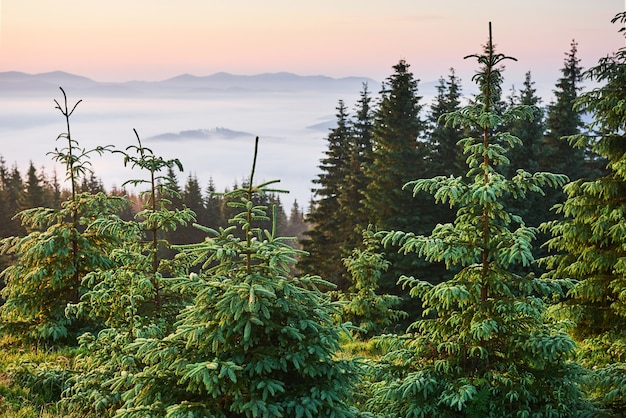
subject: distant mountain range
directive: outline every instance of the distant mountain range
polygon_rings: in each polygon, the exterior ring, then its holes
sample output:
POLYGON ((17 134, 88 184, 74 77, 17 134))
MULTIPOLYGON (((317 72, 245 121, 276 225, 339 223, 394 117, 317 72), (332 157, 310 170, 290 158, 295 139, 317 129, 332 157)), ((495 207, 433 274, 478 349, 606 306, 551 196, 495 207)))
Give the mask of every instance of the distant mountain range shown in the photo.
POLYGON ((60 86, 73 95, 100 96, 175 96, 182 95, 186 97, 220 93, 254 93, 310 91, 360 92, 363 87, 363 83, 367 83, 370 92, 378 92, 381 83, 367 77, 355 77, 333 78, 325 76, 304 76, 286 72, 251 75, 236 75, 222 72, 206 76, 197 76, 186 74, 160 81, 99 82, 85 77, 60 71, 36 74, 11 71, 9 72, 0 72, 0 96, 57 96, 60 86))

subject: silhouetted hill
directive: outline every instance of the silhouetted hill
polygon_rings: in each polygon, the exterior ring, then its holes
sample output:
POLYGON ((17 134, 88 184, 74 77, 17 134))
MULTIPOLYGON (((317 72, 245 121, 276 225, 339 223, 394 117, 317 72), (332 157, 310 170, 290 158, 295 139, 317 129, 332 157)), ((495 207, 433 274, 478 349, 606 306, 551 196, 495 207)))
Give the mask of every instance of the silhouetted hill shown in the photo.
POLYGON ((368 84, 370 91, 377 92, 380 86, 377 81, 364 77, 353 77, 335 78, 324 76, 303 76, 285 72, 250 75, 236 75, 222 72, 206 76, 199 76, 184 74, 161 81, 131 81, 115 83, 109 82, 100 82, 81 76, 59 71, 36 74, 12 71, 8 72, 0 72, 0 90, 6 96, 35 95, 53 97, 58 94, 58 88, 62 87, 74 96, 172 96, 204 95, 217 93, 274 92, 314 91, 348 92, 352 93, 361 91, 364 82, 368 84))

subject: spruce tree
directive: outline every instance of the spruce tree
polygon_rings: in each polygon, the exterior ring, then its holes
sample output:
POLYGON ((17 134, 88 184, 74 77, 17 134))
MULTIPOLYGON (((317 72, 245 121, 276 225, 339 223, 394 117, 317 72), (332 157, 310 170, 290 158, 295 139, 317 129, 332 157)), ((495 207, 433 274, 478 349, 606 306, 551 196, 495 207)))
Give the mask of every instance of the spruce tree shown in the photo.
POLYGON ((214 181, 211 177, 207 186, 206 187, 203 200, 205 217, 203 225, 216 230, 227 225, 223 217, 221 208, 223 204, 221 195, 217 192, 214 181))
POLYGON ((345 220, 342 255, 347 257, 359 245, 362 239, 362 233, 368 225, 368 219, 363 207, 364 191, 369 181, 365 173, 366 169, 372 161, 373 110, 371 104, 371 96, 366 83, 364 83, 353 117, 350 122, 351 130, 351 136, 348 146, 347 164, 343 182, 338 198, 339 208, 345 220))
MULTIPOLYGON (((197 222, 203 225, 207 224, 204 202, 199 182, 196 176, 190 174, 188 177, 182 192, 182 203, 184 208, 190 210, 195 214, 197 222)), ((190 225, 179 228, 181 232, 181 238, 183 243, 193 243, 202 241, 205 235, 191 224, 190 225)))
POLYGON ((337 109, 336 119, 337 125, 327 136, 328 147, 319 165, 321 172, 313 182, 317 187, 313 189, 315 204, 307 218, 307 222, 311 225, 311 229, 304 234, 308 237, 302 241, 303 249, 311 255, 302 259, 297 266, 305 273, 312 274, 317 271, 324 279, 333 283, 344 289, 348 286, 347 273, 342 262, 344 254, 344 242, 353 227, 346 213, 341 210, 339 196, 343 193, 348 167, 349 152, 352 132, 349 123, 349 116, 342 100, 340 100, 337 109))
MULTIPOLYGON (((542 156, 543 136, 546 128, 544 110, 540 107, 541 99, 536 93, 530 70, 529 70, 525 75, 523 87, 516 95, 515 91, 510 97, 510 106, 523 105, 532 106, 535 113, 532 119, 516 119, 507 127, 512 135, 516 136, 524 141, 521 147, 509 147, 506 151, 510 163, 505 171, 510 178, 515 174, 517 169, 521 169, 532 172, 538 171, 540 168, 539 160, 542 156)), ((536 227, 539 224, 531 224, 536 227)))
POLYGON ((24 183, 20 171, 15 163, 10 169, 4 165, 4 160, 0 166, 0 178, 2 183, 3 201, 2 213, 7 217, 0 227, 2 232, 2 238, 24 234, 25 230, 18 219, 14 218, 16 214, 20 211, 19 203, 24 187, 24 183))
POLYGON ((540 170, 548 170, 566 175, 573 180, 586 176, 583 150, 572 147, 564 137, 578 134, 583 126, 581 112, 574 108, 574 103, 581 89, 582 75, 583 69, 580 64, 580 60, 577 55, 578 44, 573 40, 570 51, 566 55, 563 68, 561 70, 562 76, 557 82, 554 92, 555 100, 548 105, 546 121, 547 131, 544 138, 545 144, 543 148, 540 163, 540 170))
POLYGON ((378 293, 378 283, 383 272, 387 270, 390 264, 381 250, 379 240, 375 238, 372 228, 362 231, 363 245, 359 248, 355 248, 349 256, 343 260, 350 275, 351 285, 346 292, 336 292, 338 300, 343 301, 341 319, 349 322, 357 328, 352 331, 357 338, 365 340, 385 332, 390 332, 408 314, 398 309, 402 301, 398 296, 378 293))
POLYGON ((112 267, 96 269, 85 276, 83 283, 87 290, 79 303, 70 306, 69 311, 81 317, 87 317, 102 324, 103 328, 96 333, 86 333, 80 337, 80 354, 74 362, 73 376, 64 395, 63 403, 71 409, 100 416, 113 412, 121 406, 121 393, 129 386, 121 383, 126 381, 125 376, 141 371, 143 365, 129 346, 139 337, 162 338, 173 329, 176 315, 186 301, 168 286, 166 278, 187 273, 184 258, 174 259, 165 258, 163 248, 169 248, 169 244, 160 237, 162 233, 184 226, 196 219, 191 209, 179 210, 168 209, 169 204, 168 197, 175 192, 169 188, 173 181, 162 173, 176 167, 182 171, 182 164, 177 159, 167 160, 153 154, 151 149, 144 147, 137 134, 138 145, 129 147, 124 151, 116 151, 124 155, 124 164, 147 172, 148 178, 131 179, 122 185, 149 186, 141 194, 144 199, 144 206, 134 220, 124 220, 116 215, 99 218, 88 227, 95 231, 107 231, 118 238, 120 245, 111 251, 112 267))
POLYGON ((378 341, 390 350, 380 361, 379 376, 370 405, 386 416, 418 417, 437 416, 470 416, 474 417, 529 416, 570 417, 587 408, 578 385, 579 368, 568 360, 575 346, 561 325, 546 323, 543 317, 545 306, 543 298, 562 294, 562 283, 556 280, 539 280, 531 274, 516 274, 518 266, 528 267, 533 261, 531 241, 537 230, 525 225, 520 217, 506 210, 502 202, 503 196, 512 195, 523 199, 529 192, 540 192, 542 186, 558 186, 566 181, 565 176, 548 173, 530 173, 520 170, 510 181, 497 169, 508 162, 499 143, 522 145, 519 139, 497 129, 515 118, 531 118, 535 111, 527 106, 516 106, 503 113, 495 105, 501 91, 501 62, 511 57, 494 53, 490 26, 489 41, 483 54, 469 56, 477 59, 481 66, 474 78, 481 92, 472 104, 445 116, 448 123, 482 129, 482 136, 466 138, 461 141, 469 166, 466 176, 439 176, 429 179, 415 180, 406 184, 416 194, 423 191, 431 192, 437 201, 458 208, 454 222, 439 225, 427 236, 401 231, 380 232, 384 244, 399 244, 403 253, 442 262, 459 270, 451 280, 436 285, 406 275, 399 282, 411 288, 411 295, 422 299, 425 309, 424 318, 413 322, 407 335, 383 337, 378 341))
POLYGON ((425 171, 426 145, 421 140, 425 130, 425 124, 420 115, 422 107, 418 93, 418 81, 409 70, 410 65, 402 60, 393 67, 395 72, 386 81, 381 92, 381 98, 374 115, 374 124, 372 140, 372 161, 365 173, 369 181, 365 191, 365 206, 370 222, 382 229, 408 229, 421 223, 416 201, 410 195, 401 190, 402 185, 425 171))
MULTIPOLYGON (((368 218, 368 222, 380 230, 400 229, 424 234, 435 225, 439 212, 432 201, 423 195, 412 198, 411 193, 401 188, 408 181, 431 173, 432 167, 427 143, 424 139, 426 124, 421 118, 422 105, 421 98, 418 94, 418 82, 410 71, 409 64, 402 60, 394 67, 394 72, 385 82, 380 94, 380 100, 374 113, 374 122, 372 140, 372 160, 364 172, 368 182, 364 192, 363 206, 368 218)), ((406 294, 395 286, 397 278, 403 274, 408 274, 416 268, 424 269, 425 275, 434 282, 441 281, 444 273, 439 265, 400 257, 394 249, 387 251, 386 257, 391 263, 390 268, 383 273, 379 282, 381 293, 388 294, 396 294, 406 297, 401 309, 413 316, 419 311, 419 305, 410 301, 406 294)))
POLYGON ((66 306, 70 303, 78 303, 85 290, 81 282, 85 275, 94 270, 112 267, 114 263, 109 256, 109 251, 120 244, 119 238, 106 232, 86 228, 93 222, 116 212, 128 202, 124 198, 107 196, 103 193, 94 194, 78 192, 81 180, 91 173, 89 157, 92 153, 102 154, 108 147, 98 147, 91 150, 81 149, 70 134, 70 119, 80 100, 70 110, 65 92, 61 89, 64 100, 61 104, 55 100, 56 107, 64 117, 67 130, 56 138, 67 142, 66 146, 55 150, 52 154, 54 159, 65 165, 66 179, 70 184, 71 194, 60 209, 42 207, 27 209, 17 215, 23 225, 30 232, 25 236, 14 236, 3 239, 0 243, 0 253, 15 256, 16 262, 4 270, 1 275, 6 284, 2 294, 6 301, 0 309, 3 333, 10 335, 22 342, 41 342, 48 343, 63 340, 70 342, 85 328, 94 326, 66 316, 66 306))
POLYGON ((25 187, 18 201, 18 204, 21 210, 38 207, 51 206, 47 198, 47 191, 42 179, 31 161, 27 173, 25 187))
POLYGON ((305 215, 297 201, 298 200, 294 200, 290 213, 288 220, 288 226, 285 232, 285 236, 294 237, 298 240, 294 243, 295 248, 301 248, 300 242, 304 239, 304 235, 307 230, 308 232, 308 225, 305 219, 305 215))
MULTIPOLYGON (((584 365, 594 368, 599 378, 591 388, 591 392, 599 401, 610 406, 616 414, 626 412, 626 177, 626 48, 621 48, 615 53, 602 59, 585 73, 586 78, 601 85, 576 99, 576 111, 588 113, 592 121, 585 134, 570 136, 569 141, 579 149, 589 148, 606 160, 606 175, 596 179, 579 179, 565 186, 567 200, 556 208, 563 218, 543 225, 553 235, 548 244, 549 249, 557 252, 543 260, 550 271, 546 277, 565 277, 578 280, 555 313, 564 314, 575 323, 571 333, 579 345, 579 356, 584 365)), ((626 13, 620 13, 612 21, 626 22, 626 13)))
POLYGON ((253 197, 271 194, 273 181, 260 184, 254 183, 256 150, 248 186, 230 191, 231 205, 241 211, 232 220, 235 225, 218 231, 203 228, 208 235, 203 243, 185 246, 182 251, 194 258, 204 267, 200 273, 178 278, 177 287, 185 294, 193 295, 193 302, 181 311, 175 330, 164 338, 139 339, 131 348, 147 366, 140 372, 118 378, 116 384, 133 386, 123 395, 124 406, 117 411, 116 417, 156 416, 179 417, 354 417, 354 411, 348 406, 355 370, 353 361, 337 359, 340 333, 346 331, 332 320, 338 310, 317 287, 331 285, 314 276, 290 277, 290 266, 299 254, 272 230, 261 230, 255 226, 258 221, 267 220, 267 207, 255 206, 253 197), (241 239, 232 233, 236 228, 244 232, 241 239))
POLYGON ((441 78, 437 87, 437 95, 430 107, 430 111, 428 115, 428 139, 431 148, 433 164, 433 175, 450 175, 457 176, 463 174, 465 167, 464 156, 456 143, 464 137, 464 133, 460 127, 446 124, 442 117, 444 114, 453 112, 459 110, 461 103, 461 82, 455 73, 454 69, 450 69, 450 73, 447 79, 441 78))

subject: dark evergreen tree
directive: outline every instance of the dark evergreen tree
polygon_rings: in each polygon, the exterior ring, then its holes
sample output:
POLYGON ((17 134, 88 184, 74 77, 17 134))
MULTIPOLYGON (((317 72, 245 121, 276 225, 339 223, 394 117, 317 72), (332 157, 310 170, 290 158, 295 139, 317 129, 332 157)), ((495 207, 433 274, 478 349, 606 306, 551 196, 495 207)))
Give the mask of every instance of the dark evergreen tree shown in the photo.
MULTIPOLYGON (((418 82, 409 70, 409 65, 403 60, 393 67, 395 71, 385 82, 381 91, 380 101, 374 113, 374 123, 372 141, 372 161, 365 171, 368 183, 364 191, 365 197, 363 204, 370 223, 380 230, 398 229, 424 233, 435 226, 439 210, 425 194, 412 198, 411 193, 402 189, 403 185, 412 179, 432 173, 427 143, 424 139, 426 124, 420 117, 422 107, 418 93, 418 82)), ((399 256, 394 249, 390 249, 386 255, 392 266, 383 274, 379 283, 382 294, 397 294, 403 291, 396 287, 397 278, 404 274, 409 274, 416 269, 429 269, 423 273, 434 282, 440 281, 444 272, 439 267, 432 264, 399 256)), ((420 306, 407 298, 401 309, 413 316, 420 306)))
MULTIPOLYGON (((580 358, 584 365, 594 369, 598 379, 591 382, 589 393, 602 403, 611 407, 616 417, 626 411, 626 106, 626 48, 621 48, 615 53, 602 59, 584 74, 587 78, 600 86, 580 96, 576 101, 575 111, 589 113, 592 121, 585 133, 569 137, 569 141, 579 149, 590 149, 605 159, 607 174, 597 179, 579 179, 565 186, 567 200, 556 209, 565 219, 552 221, 543 226, 554 236, 548 243, 549 248, 557 252, 544 260, 550 271, 546 277, 564 277, 576 279, 576 284, 568 293, 568 297, 554 313, 573 321, 572 335, 578 343, 580 358)), ((612 22, 626 23, 626 13, 619 13, 612 22)))
MULTIPOLYGON (((513 120, 508 128, 511 134, 523 140, 522 146, 512 147, 507 147, 507 156, 509 164, 504 171, 510 177, 514 176, 518 169, 522 169, 528 171, 538 171, 540 167, 539 159, 543 158, 543 137, 546 128, 544 117, 544 111, 539 107, 541 103, 541 98, 536 95, 535 83, 532 78, 530 71, 525 74, 525 79, 523 85, 523 89, 517 93, 513 92, 509 99, 511 107, 521 105, 532 106, 535 113, 531 119, 519 119, 513 120)), ((534 226, 539 225, 535 223, 530 223, 534 226)))
POLYGON ((371 106, 371 98, 367 84, 364 84, 355 111, 355 116, 350 120, 351 130, 350 142, 346 145, 348 151, 346 168, 343 183, 338 196, 339 209, 345 221, 342 233, 343 237, 343 244, 342 253, 344 257, 350 255, 353 250, 359 246, 362 240, 362 232, 368 226, 368 219, 363 206, 364 192, 368 183, 368 179, 365 173, 367 167, 372 163, 373 110, 371 106))
POLYGON ((301 246, 300 242, 304 239, 305 233, 308 229, 308 225, 306 222, 304 213, 301 209, 297 201, 298 200, 294 200, 290 213, 288 220, 288 226, 285 232, 285 236, 290 237, 294 237, 298 240, 294 243, 296 248, 301 246))
MULTIPOLYGON (((208 220, 206 217, 204 201, 199 182, 196 176, 190 174, 184 187, 182 194, 182 201, 183 207, 194 212, 196 216, 196 222, 202 225, 208 225, 208 220)), ((206 234, 192 225, 179 227, 181 241, 186 244, 199 242, 203 240, 206 234)))
POLYGON ((31 161, 27 173, 25 187, 18 202, 20 210, 29 209, 39 207, 50 207, 47 197, 47 191, 44 183, 42 179, 31 161))
POLYGON ((104 193, 105 189, 101 179, 96 177, 95 173, 91 172, 84 177, 83 177, 79 188, 80 192, 86 192, 92 194, 96 194, 101 192, 104 193))
POLYGON ((432 175, 451 175, 456 176, 465 172, 465 158, 457 143, 466 136, 462 128, 445 123, 443 115, 457 111, 461 104, 461 81, 456 75, 454 69, 450 69, 450 73, 447 79, 441 78, 437 87, 437 94, 428 114, 428 140, 430 144, 432 155, 432 175))
POLYGON ((580 111, 574 108, 574 103, 581 89, 582 75, 583 69, 580 64, 580 60, 577 55, 577 43, 572 40, 570 52, 566 54, 564 66, 561 70, 562 76, 558 81, 553 92, 556 99, 548 105, 546 122, 547 130, 545 136, 545 145, 542 149, 542 153, 540 161, 540 169, 565 174, 572 180, 587 176, 583 150, 572 147, 564 137, 579 134, 583 125, 580 111))
POLYGON ((20 221, 14 217, 20 210, 19 202, 24 189, 24 183, 20 171, 15 163, 10 170, 2 164, 0 175, 4 199, 2 211, 6 218, 6 223, 2 222, 2 237, 16 236, 24 233, 25 230, 20 221))
POLYGON ((425 122, 419 117, 422 107, 418 93, 418 82, 409 70, 409 64, 401 60, 394 68, 395 72, 386 81, 381 92, 381 99, 374 115, 374 124, 372 140, 373 158, 371 165, 367 168, 366 173, 369 182, 365 190, 365 206, 370 222, 383 229, 390 229, 414 227, 423 222, 414 222, 420 217, 418 209, 420 205, 411 198, 410 194, 401 190, 402 185, 426 170, 426 144, 421 140, 425 131, 425 122))
POLYGON ((529 173, 521 170, 511 181, 495 169, 507 162, 500 143, 521 144, 519 139, 496 129, 514 118, 532 117, 533 109, 520 105, 502 113, 493 105, 500 94, 501 82, 500 63, 509 57, 493 52, 490 27, 489 42, 485 54, 470 56, 478 59, 481 69, 475 76, 481 92, 472 104, 445 117, 452 124, 478 124, 484 135, 461 140, 469 167, 466 176, 451 177, 443 176, 413 181, 406 185, 415 192, 428 191, 441 203, 448 203, 459 209, 453 223, 437 225, 428 237, 396 230, 382 233, 384 243, 399 243, 405 253, 441 261, 461 268, 451 280, 436 285, 410 277, 403 277, 402 282, 411 287, 411 294, 422 299, 426 308, 425 317, 413 323, 407 335, 382 337, 380 343, 391 351, 382 357, 380 383, 375 385, 371 405, 385 416, 402 417, 471 417, 534 416, 571 417, 593 409, 583 398, 580 388, 580 367, 568 360, 576 346, 561 326, 544 322, 544 298, 562 294, 562 283, 556 280, 539 280, 532 274, 518 274, 516 266, 527 266, 533 262, 531 241, 536 228, 527 227, 521 218, 507 211, 502 202, 502 196, 512 195, 521 197, 546 185, 558 186, 566 180, 565 176, 549 173, 529 173))
POLYGON ((337 125, 329 134, 327 138, 328 147, 319 166, 321 172, 313 182, 317 187, 313 189, 315 204, 307 218, 307 222, 311 225, 311 229, 304 234, 308 237, 302 241, 303 249, 310 255, 299 262, 298 267, 305 273, 312 274, 316 271, 325 280, 334 283, 344 290, 348 286, 347 273, 342 262, 344 254, 344 242, 349 228, 345 225, 350 224, 345 213, 341 211, 339 198, 346 180, 346 173, 348 169, 349 149, 352 136, 347 110, 344 104, 340 99, 337 109, 337 125))
POLYGON ((217 191, 213 179, 210 177, 209 182, 204 194, 204 206, 205 220, 203 224, 204 225, 213 229, 219 229, 219 227, 226 227, 226 222, 223 217, 222 212, 222 206, 223 204, 221 195, 217 191))
MULTIPOLYGON (((526 72, 522 90, 518 92, 513 92, 509 98, 510 107, 514 107, 519 105, 530 106, 534 113, 532 118, 512 120, 507 127, 509 133, 521 139, 522 143, 511 147, 505 145, 506 153, 509 163, 501 168, 503 173, 507 178, 513 178, 520 169, 531 172, 536 172, 549 167, 541 167, 541 161, 544 157, 544 153, 548 152, 544 138, 546 128, 544 110, 540 108, 541 98, 537 96, 530 72, 526 72)), ((527 225, 537 227, 542 223, 553 219, 554 215, 551 209, 554 203, 562 193, 562 189, 558 188, 527 195, 525 199, 518 199, 514 198, 508 199, 506 203, 510 210, 522 217, 527 225)), ((538 231, 534 243, 534 257, 541 258, 547 254, 544 244, 549 237, 544 232, 538 231)), ((544 272, 538 266, 534 265, 537 274, 544 272)))

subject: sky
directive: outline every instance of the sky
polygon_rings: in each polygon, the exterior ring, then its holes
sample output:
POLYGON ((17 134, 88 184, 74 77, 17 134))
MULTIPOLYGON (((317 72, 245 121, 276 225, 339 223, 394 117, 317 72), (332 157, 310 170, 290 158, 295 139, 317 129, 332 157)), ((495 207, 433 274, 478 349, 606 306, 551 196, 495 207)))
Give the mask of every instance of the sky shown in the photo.
POLYGON ((624 45, 624 40, 610 20, 625 7, 624 0, 386 0, 323 0, 309 1, 283 0, 106 0, 0 0, 0 71, 46 72, 60 70, 89 77, 98 81, 161 80, 187 73, 201 76, 223 71, 243 75, 285 71, 303 75, 324 75, 332 77, 363 76, 381 81, 392 73, 392 66, 405 59, 418 79, 431 81, 447 75, 452 66, 458 71, 476 66, 463 60, 464 56, 479 52, 488 35, 488 22, 492 21, 494 41, 499 51, 518 59, 518 63, 509 63, 506 70, 522 81, 525 71, 531 71, 536 81, 548 80, 553 86, 573 39, 577 42, 582 67, 590 67, 600 58, 624 45))

